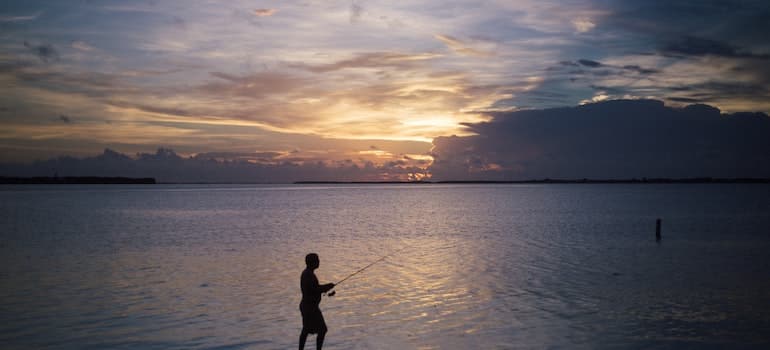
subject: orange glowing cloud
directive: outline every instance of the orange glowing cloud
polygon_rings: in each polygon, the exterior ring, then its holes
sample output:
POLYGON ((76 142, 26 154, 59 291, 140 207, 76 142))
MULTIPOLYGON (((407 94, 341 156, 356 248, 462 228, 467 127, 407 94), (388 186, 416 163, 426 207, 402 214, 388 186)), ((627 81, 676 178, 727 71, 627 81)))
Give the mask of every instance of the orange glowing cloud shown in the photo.
POLYGON ((268 17, 273 15, 279 11, 276 9, 270 9, 260 8, 262 9, 257 9, 253 10, 253 14, 258 17, 268 17))

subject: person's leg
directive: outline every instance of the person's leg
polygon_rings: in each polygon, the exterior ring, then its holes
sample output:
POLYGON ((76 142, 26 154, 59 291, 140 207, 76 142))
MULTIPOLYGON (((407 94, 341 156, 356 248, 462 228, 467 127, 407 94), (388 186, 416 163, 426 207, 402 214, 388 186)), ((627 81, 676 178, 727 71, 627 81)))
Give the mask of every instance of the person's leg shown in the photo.
POLYGON ((324 340, 327 330, 328 329, 324 328, 318 331, 316 342, 317 346, 316 347, 317 350, 321 350, 323 345, 324 340))
POLYGON ((299 350, 303 350, 305 345, 307 336, 308 336, 308 332, 306 331, 304 327, 303 328, 300 335, 299 346, 299 350))
POLYGON ((318 312, 320 326, 318 330, 317 341, 316 339, 317 346, 317 350, 321 350, 322 348, 326 332, 327 332, 327 328, 323 315, 319 309, 319 314, 318 312))

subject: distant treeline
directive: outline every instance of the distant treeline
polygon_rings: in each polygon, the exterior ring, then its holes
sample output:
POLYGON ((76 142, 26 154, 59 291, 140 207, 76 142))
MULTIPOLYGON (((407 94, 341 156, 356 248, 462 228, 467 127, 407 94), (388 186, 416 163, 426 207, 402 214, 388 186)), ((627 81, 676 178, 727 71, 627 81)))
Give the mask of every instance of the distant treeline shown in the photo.
POLYGON ((155 184, 156 180, 153 178, 138 178, 116 177, 103 177, 87 176, 85 177, 0 177, 0 184, 155 184))
POLYGON ((492 181, 459 180, 439 181, 426 181, 404 182, 382 181, 384 182, 370 181, 365 181, 361 182, 355 181, 299 181, 294 184, 379 184, 402 183, 469 184, 705 184, 709 183, 744 184, 770 184, 770 178, 721 178, 700 177, 696 178, 653 178, 631 179, 540 179, 526 180, 492 181))

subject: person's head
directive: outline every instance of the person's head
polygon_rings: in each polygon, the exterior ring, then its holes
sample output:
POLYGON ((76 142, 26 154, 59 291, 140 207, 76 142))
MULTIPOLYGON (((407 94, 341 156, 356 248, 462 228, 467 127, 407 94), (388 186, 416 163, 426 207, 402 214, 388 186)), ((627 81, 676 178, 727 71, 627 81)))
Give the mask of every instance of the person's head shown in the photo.
POLYGON ((308 253, 305 258, 306 266, 311 269, 315 269, 319 267, 319 258, 317 254, 315 253, 308 253))

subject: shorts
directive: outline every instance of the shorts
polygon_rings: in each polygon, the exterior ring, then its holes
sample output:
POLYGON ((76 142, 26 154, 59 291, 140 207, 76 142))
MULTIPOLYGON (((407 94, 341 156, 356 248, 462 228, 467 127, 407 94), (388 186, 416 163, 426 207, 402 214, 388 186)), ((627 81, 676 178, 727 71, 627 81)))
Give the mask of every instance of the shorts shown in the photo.
POLYGON ((302 316, 303 326, 303 330, 311 334, 315 334, 321 332, 326 332, 327 328, 326 324, 320 309, 316 303, 316 305, 300 303, 300 309, 302 316))

